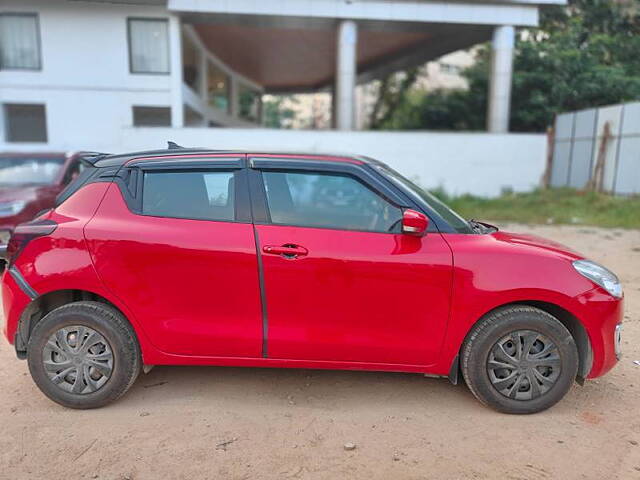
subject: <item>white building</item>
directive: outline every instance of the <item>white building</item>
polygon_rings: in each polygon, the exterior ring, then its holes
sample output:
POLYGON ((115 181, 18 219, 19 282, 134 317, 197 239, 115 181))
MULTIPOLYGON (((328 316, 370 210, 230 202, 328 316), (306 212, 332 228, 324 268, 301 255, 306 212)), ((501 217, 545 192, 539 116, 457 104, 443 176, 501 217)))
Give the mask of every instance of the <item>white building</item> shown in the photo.
MULTIPOLYGON (((396 70, 423 63, 492 38, 494 57, 488 118, 490 132, 507 132, 514 27, 537 25, 540 4, 566 2, 562 0, 464 0, 453 2, 438 0, 139 0, 1 0, 0 15, 0 150, 65 149, 127 150, 143 139, 195 139, 195 145, 217 146, 243 138, 237 147, 277 143, 276 133, 259 129, 231 132, 237 128, 250 129, 260 126, 262 93, 333 91, 333 123, 338 131, 355 129, 355 87, 396 70)), ((301 133, 295 145, 322 148, 321 141, 301 133)), ((355 143, 327 148, 343 150, 359 146, 355 143)))

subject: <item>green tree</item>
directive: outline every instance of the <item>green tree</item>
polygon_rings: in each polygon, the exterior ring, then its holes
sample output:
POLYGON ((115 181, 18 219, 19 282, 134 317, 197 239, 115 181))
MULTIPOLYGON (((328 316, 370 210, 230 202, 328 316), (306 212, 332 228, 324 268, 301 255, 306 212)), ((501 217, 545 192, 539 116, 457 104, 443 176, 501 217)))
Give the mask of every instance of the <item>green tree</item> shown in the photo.
POLYGON ((268 95, 263 100, 263 112, 264 126, 270 128, 291 128, 292 124, 296 117, 296 112, 291 108, 286 106, 285 103, 292 104, 296 104, 297 100, 292 95, 283 95, 275 96, 268 95))
POLYGON ((377 98, 370 115, 370 129, 376 129, 387 125, 393 121, 399 111, 403 107, 406 102, 406 98, 419 73, 419 69, 414 67, 404 72, 399 72, 390 74, 380 81, 378 87, 377 98))
MULTIPOLYGON (((511 127, 512 131, 543 131, 551 124, 556 113, 640 99, 640 17, 638 0, 570 0, 567 7, 546 7, 542 9, 540 28, 519 31, 516 41, 512 92, 511 127)), ((397 129, 416 129, 477 130, 484 129, 488 90, 490 57, 488 47, 484 46, 478 51, 476 64, 464 71, 469 86, 468 90, 442 90, 423 92, 409 89, 397 103, 393 115, 373 127, 397 129)))

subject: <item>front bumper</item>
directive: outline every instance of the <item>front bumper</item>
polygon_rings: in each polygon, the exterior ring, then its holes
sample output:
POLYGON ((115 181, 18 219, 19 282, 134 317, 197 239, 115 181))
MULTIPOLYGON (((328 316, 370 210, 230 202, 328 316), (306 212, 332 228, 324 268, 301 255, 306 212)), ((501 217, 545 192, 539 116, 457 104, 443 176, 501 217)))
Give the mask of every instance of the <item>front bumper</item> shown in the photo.
POLYGON ((621 344, 622 340, 622 331, 623 327, 622 323, 621 323, 616 326, 614 336, 614 345, 615 349, 616 359, 619 360, 622 358, 622 348, 621 344))
POLYGON ((623 299, 613 297, 601 288, 597 287, 576 297, 578 308, 575 314, 585 328, 590 341, 593 358, 592 366, 587 378, 594 378, 604 375, 615 366, 621 355, 621 324, 623 317, 623 299))

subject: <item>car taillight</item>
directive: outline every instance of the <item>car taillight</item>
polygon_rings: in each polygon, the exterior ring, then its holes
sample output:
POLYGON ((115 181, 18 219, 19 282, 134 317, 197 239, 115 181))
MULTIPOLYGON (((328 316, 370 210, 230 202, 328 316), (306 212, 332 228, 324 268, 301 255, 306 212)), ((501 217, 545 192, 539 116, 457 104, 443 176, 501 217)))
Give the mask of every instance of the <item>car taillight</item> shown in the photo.
POLYGON ((13 232, 6 247, 6 251, 4 257, 9 265, 13 263, 19 254, 31 240, 35 238, 48 235, 54 232, 57 227, 57 223, 51 220, 38 220, 32 222, 21 224, 16 227, 13 232))

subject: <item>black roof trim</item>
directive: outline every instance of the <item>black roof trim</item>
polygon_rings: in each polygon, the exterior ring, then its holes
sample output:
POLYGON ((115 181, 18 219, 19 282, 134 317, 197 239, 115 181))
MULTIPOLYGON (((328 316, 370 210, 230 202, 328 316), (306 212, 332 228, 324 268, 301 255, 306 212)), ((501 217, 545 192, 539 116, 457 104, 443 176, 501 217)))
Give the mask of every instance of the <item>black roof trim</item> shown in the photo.
POLYGON ((133 159, 153 156, 153 157, 202 154, 202 155, 226 153, 233 154, 235 153, 244 155, 247 152, 194 148, 181 148, 179 149, 172 149, 152 150, 121 154, 106 154, 95 161, 94 166, 99 168, 113 166, 121 166, 133 159))
POLYGON ((106 167, 121 166, 137 158, 170 156, 193 155, 228 154, 247 155, 258 157, 262 155, 280 155, 287 156, 298 155, 324 157, 338 157, 349 158, 371 164, 372 160, 364 156, 360 156, 337 154, 326 154, 311 152, 272 152, 257 150, 253 151, 231 150, 222 150, 195 148, 170 148, 172 149, 152 150, 121 154, 95 154, 87 159, 93 166, 100 168, 106 167))

